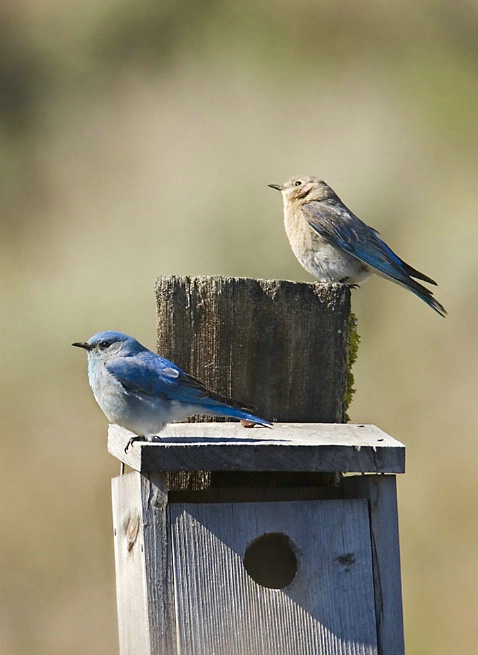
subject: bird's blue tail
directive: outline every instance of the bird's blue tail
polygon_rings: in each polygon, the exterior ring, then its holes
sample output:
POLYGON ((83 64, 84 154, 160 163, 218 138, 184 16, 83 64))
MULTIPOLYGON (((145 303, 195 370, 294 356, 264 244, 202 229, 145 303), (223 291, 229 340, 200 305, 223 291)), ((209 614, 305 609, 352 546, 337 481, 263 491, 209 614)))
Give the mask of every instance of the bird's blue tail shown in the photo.
POLYGON ((392 277, 393 280, 405 288, 410 290, 440 315, 446 318, 447 313, 443 305, 435 299, 431 291, 412 278, 404 279, 398 279, 398 277, 392 277))
POLYGON ((248 411, 243 409, 236 408, 221 404, 214 404, 207 407, 208 413, 213 413, 218 416, 230 417, 248 421, 258 424, 262 426, 271 428, 273 424, 261 418, 256 416, 248 411))

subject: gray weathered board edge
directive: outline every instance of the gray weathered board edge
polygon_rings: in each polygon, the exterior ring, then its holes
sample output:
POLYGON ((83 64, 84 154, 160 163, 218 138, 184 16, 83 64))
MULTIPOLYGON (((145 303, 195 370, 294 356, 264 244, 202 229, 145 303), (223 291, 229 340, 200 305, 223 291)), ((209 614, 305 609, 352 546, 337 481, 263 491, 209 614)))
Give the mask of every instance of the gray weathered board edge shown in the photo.
MULTIPOLYGON (((274 433, 282 438, 273 441, 274 430, 268 431, 267 439, 263 437, 265 430, 256 430, 261 435, 256 440, 252 434, 255 430, 242 430, 245 434, 242 441, 236 438, 237 424, 220 424, 224 441, 206 442, 194 441, 192 435, 207 435, 207 424, 182 424, 180 429, 175 429, 176 442, 135 442, 125 454, 125 447, 132 434, 116 425, 109 426, 108 448, 109 452, 133 469, 142 472, 169 471, 199 471, 204 470, 227 471, 275 471, 391 473, 403 473, 405 469, 405 446, 371 424, 360 426, 360 439, 355 434, 358 426, 351 424, 315 424, 316 431, 314 443, 294 445, 294 428, 305 424, 288 424, 289 432, 280 426, 274 433), (323 444, 316 436, 324 434, 323 444), (184 441, 178 439, 181 432, 184 437, 184 441), (334 433, 341 436, 334 440, 334 433)), ((211 423, 215 433, 217 440, 218 424, 211 423)))
POLYGON ((366 476, 348 476, 342 479, 341 486, 344 498, 364 498, 368 500, 369 510, 374 583, 375 602, 379 655, 404 655, 405 650, 404 645, 403 620, 399 536, 396 475, 366 476))
POLYGON ((169 533, 169 506, 167 500, 166 475, 158 473, 143 475, 134 471, 112 479, 113 515, 117 602, 120 655, 177 655, 172 575, 172 557, 169 533))

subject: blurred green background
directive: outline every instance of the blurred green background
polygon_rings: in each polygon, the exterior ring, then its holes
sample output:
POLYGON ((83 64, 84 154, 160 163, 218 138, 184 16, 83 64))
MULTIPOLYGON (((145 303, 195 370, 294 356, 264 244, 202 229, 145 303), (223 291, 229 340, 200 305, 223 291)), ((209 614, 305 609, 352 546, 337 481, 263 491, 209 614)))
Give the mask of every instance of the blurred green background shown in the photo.
POLYGON ((437 296, 450 313, 444 321, 412 294, 376 278, 352 295, 362 341, 355 372, 357 391, 351 410, 351 421, 372 422, 407 444, 407 474, 400 479, 399 494, 407 655, 476 653, 478 594, 477 465, 477 417, 478 155, 478 3, 472 0, 339 1, 225 0, 100 1, 3 0, 0 25, 1 301, 2 417, 0 651, 10 655, 117 654, 110 478, 118 474, 118 463, 106 451, 107 424, 87 385, 85 356, 69 345, 105 328, 129 332, 154 349, 155 340, 154 280, 160 274, 209 274, 310 280, 290 251, 283 228, 281 198, 266 186, 299 174, 323 176, 361 218, 381 231, 387 242, 410 263, 439 281, 437 296))

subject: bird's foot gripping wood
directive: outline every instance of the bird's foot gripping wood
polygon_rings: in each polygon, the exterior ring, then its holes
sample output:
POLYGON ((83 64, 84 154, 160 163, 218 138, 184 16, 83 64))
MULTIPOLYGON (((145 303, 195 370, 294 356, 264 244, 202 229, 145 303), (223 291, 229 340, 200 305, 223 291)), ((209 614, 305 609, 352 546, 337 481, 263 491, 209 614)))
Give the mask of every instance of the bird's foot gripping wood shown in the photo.
POLYGON ((139 441, 146 441, 145 437, 143 436, 134 436, 130 438, 126 445, 124 449, 124 452, 127 453, 132 444, 139 441))

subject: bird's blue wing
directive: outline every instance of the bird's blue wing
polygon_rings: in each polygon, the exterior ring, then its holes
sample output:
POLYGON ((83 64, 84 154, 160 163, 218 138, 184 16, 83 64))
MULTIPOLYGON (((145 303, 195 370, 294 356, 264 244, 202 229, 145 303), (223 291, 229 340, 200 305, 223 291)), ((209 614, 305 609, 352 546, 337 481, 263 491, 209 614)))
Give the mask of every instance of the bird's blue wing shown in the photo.
POLYGON ((309 225, 323 238, 382 274, 400 281, 405 281, 410 274, 406 270, 407 265, 382 241, 377 231, 367 225, 353 214, 342 207, 321 202, 313 202, 303 205, 303 211, 309 225))
POLYGON ((158 382, 157 375, 153 367, 147 362, 137 356, 135 357, 124 357, 112 358, 107 361, 105 366, 109 373, 113 375, 122 385, 126 391, 149 395, 155 395, 158 391, 158 382))
POLYGON ((202 383, 186 373, 173 363, 149 351, 137 354, 133 357, 121 357, 110 359, 105 365, 107 369, 122 385, 127 392, 152 396, 161 396, 166 399, 183 403, 187 405, 197 405, 199 414, 202 409, 206 413, 243 419, 266 426, 270 426, 269 422, 256 416, 248 411, 254 408, 245 404, 237 402, 210 390, 202 383))
POLYGON ((124 387, 128 391, 150 395, 162 395, 171 400, 176 400, 184 402, 195 402, 207 397, 211 394, 201 382, 188 375, 172 362, 149 351, 130 357, 111 358, 105 365, 107 369, 124 387))
POLYGON ((437 285, 435 281, 411 266, 398 257, 381 239, 378 232, 364 223, 344 206, 340 206, 334 203, 316 202, 305 203, 302 208, 306 219, 312 229, 316 231, 323 239, 339 248, 367 265, 383 276, 409 289, 424 301, 442 316, 446 316, 446 310, 433 296, 432 292, 414 279, 420 279, 430 284, 437 285))

